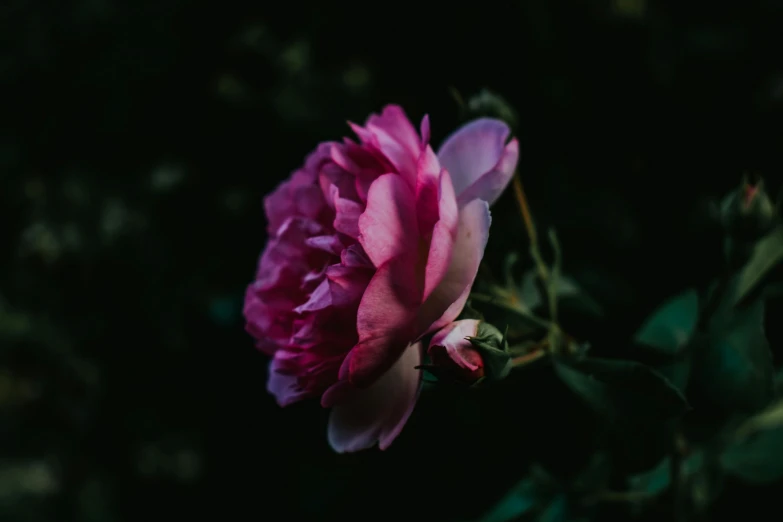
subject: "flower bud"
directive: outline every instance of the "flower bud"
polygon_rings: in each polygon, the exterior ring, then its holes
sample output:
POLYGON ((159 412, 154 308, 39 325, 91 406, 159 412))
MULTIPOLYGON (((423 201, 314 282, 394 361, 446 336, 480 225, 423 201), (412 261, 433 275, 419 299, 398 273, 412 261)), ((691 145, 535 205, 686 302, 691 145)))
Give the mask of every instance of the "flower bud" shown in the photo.
POLYGON ((499 380, 507 376, 511 368, 511 359, 507 352, 507 343, 504 336, 492 325, 475 319, 464 319, 449 324, 436 333, 431 341, 428 352, 432 364, 427 368, 441 380, 450 380, 473 385, 482 379, 499 380))
POLYGON ((724 227, 730 234, 743 239, 756 239, 770 230, 776 219, 776 209, 765 188, 763 179, 748 180, 748 176, 744 176, 740 186, 725 197, 721 205, 721 221, 724 227))

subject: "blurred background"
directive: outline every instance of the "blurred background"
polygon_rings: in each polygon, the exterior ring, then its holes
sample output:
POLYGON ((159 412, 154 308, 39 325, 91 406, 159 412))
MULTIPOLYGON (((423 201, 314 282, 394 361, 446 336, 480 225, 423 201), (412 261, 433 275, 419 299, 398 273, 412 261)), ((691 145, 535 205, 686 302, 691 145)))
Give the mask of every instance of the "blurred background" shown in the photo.
MULTIPOLYGON (((589 441, 578 436, 592 420, 549 391, 544 377, 517 378, 480 393, 451 396, 436 389, 425 396, 404 433, 387 452, 334 455, 325 438, 326 413, 315 402, 279 409, 265 390, 266 361, 243 331, 242 298, 265 240, 262 197, 284 179, 320 141, 350 135, 346 120, 360 122, 387 103, 400 103, 415 122, 428 112, 437 144, 461 122, 452 87, 468 99, 485 87, 502 95, 517 112, 522 153, 519 167, 538 223, 557 227, 567 268, 608 311, 606 322, 573 326, 588 339, 608 342, 626 337, 660 301, 693 281, 702 285, 720 270, 721 242, 707 218, 709 204, 737 185, 743 171, 756 172, 779 188, 783 103, 783 2, 653 2, 649 0, 528 0, 425 5, 222 1, 190 0, 4 0, 0 6, 0 239, 0 518, 3 522, 167 520, 203 515, 236 520, 396 520, 405 515, 447 521, 474 518, 498 499, 539 452, 555 466, 589 452, 589 441)), ((510 249, 524 248, 523 230, 511 197, 506 194, 496 207, 490 253, 499 264, 510 249)), ((720 516, 733 516, 728 500, 720 516)))

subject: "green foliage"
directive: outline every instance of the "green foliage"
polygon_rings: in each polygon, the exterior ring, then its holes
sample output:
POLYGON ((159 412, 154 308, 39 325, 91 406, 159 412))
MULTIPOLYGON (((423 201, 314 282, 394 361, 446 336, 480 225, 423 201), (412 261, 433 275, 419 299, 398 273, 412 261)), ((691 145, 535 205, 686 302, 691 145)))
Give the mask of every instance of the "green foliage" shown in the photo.
POLYGON ((729 414, 736 412, 752 413, 765 406, 774 393, 774 370, 771 352, 764 330, 765 302, 759 298, 740 306, 734 306, 737 293, 742 291, 741 277, 734 277, 727 282, 714 313, 708 324, 706 341, 694 355, 694 368, 693 385, 695 390, 704 395, 710 405, 723 409, 729 414))
POLYGON ((689 290, 667 301, 652 314, 648 318, 636 334, 635 341, 669 354, 674 354, 680 351, 691 339, 696 329, 699 312, 699 299, 695 290, 689 290))
POLYGON ((603 415, 612 423, 625 423, 633 420, 662 421, 680 416, 689 409, 687 401, 681 392, 662 375, 652 368, 634 361, 617 360, 586 357, 574 359, 563 358, 554 360, 555 371, 565 384, 587 404, 597 412, 603 415))
POLYGON ((754 483, 767 483, 783 479, 783 400, 779 400, 764 411, 746 421, 737 431, 734 437, 724 450, 720 457, 720 463, 725 471, 746 481, 754 483))
POLYGON ((758 287, 768 274, 783 261, 783 225, 780 225, 757 242, 749 260, 741 271, 736 292, 734 296, 734 303, 738 303, 743 300, 758 287))

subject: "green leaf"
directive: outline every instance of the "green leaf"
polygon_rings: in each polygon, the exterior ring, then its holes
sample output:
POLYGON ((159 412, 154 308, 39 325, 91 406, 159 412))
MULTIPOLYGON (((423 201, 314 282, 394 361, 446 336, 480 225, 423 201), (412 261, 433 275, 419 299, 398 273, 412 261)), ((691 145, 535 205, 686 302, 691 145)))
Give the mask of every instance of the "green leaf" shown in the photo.
POLYGON ((560 494, 550 501, 546 508, 535 518, 536 522, 564 522, 567 520, 568 510, 567 496, 560 494))
MULTIPOLYGON (((602 316, 604 313, 602 306, 588 295, 574 280, 562 274, 556 281, 556 296, 561 300, 572 300, 575 306, 594 316, 602 316)), ((534 271, 528 271, 523 277, 520 293, 522 300, 529 309, 532 310, 542 305, 542 299, 537 284, 538 274, 534 271)))
MULTIPOLYGON (((656 466, 648 471, 631 476, 628 481, 631 490, 637 492, 643 492, 653 496, 661 494, 668 488, 671 482, 671 457, 666 457, 656 466)), ((683 461, 680 469, 682 478, 686 479, 698 473, 702 470, 704 463, 704 454, 700 451, 692 454, 683 461)))
POLYGON ((754 290, 770 271, 778 265, 783 259, 783 224, 772 230, 770 233, 757 242, 749 260, 742 269, 739 280, 738 290, 736 293, 734 303, 738 303, 754 290))
POLYGON ((676 417, 689 410, 688 404, 682 393, 657 371, 640 363, 631 361, 590 358, 570 360, 564 358, 554 360, 555 371, 567 386, 597 412, 604 415, 612 421, 622 423, 638 420, 654 422, 676 417))
POLYGON ((734 439, 724 450, 720 457, 720 462, 724 470, 746 481, 754 483, 761 483, 772 482, 783 478, 783 398, 771 405, 760 413, 749 418, 737 429, 734 439))
POLYGON ((721 457, 721 464, 726 471, 748 482, 755 483, 764 483, 773 482, 783 478, 783 428, 779 427, 771 430, 764 431, 741 443, 733 445, 725 450, 721 457))
POLYGON ((518 483, 489 511, 479 520, 482 522, 509 522, 533 511, 538 505, 540 500, 539 495, 539 491, 535 483, 531 479, 527 478, 518 483))
POLYGON ((709 325, 706 345, 694 354, 693 371, 694 387, 714 405, 732 412, 754 412, 763 407, 772 399, 774 392, 774 369, 771 352, 764 330, 765 304, 760 298, 740 308, 734 307, 735 297, 741 283, 737 277, 727 284, 726 291, 709 325))
POLYGON ((650 315, 636 334, 635 339, 638 342, 667 353, 676 353, 690 341, 696 328, 699 311, 699 299, 695 290, 691 289, 668 300, 650 315))

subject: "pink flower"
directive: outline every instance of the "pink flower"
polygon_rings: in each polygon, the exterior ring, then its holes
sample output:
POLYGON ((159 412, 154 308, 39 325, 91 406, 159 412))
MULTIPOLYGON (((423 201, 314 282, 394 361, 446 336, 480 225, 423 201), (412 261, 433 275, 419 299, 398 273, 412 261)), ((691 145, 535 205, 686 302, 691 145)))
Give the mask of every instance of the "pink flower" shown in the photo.
POLYGON ((360 141, 324 142, 307 158, 305 164, 265 199, 269 241, 260 259, 255 281, 247 288, 244 309, 247 330, 257 341, 257 347, 272 357, 267 388, 282 406, 320 394, 322 406, 331 408, 327 438, 337 452, 355 451, 376 445, 385 450, 400 432, 411 413, 421 387, 421 337, 451 322, 462 310, 483 255, 490 223, 489 204, 495 201, 510 180, 518 159, 518 141, 508 142, 509 128, 499 120, 479 119, 459 129, 445 141, 436 156, 429 144, 429 120, 425 115, 419 135, 399 106, 389 105, 378 115, 371 115, 364 127, 350 124, 360 141))
POLYGON ((433 336, 429 346, 428 353, 432 361, 432 366, 442 372, 446 373, 455 380, 469 384, 473 383, 485 375, 484 363, 481 354, 467 338, 477 337, 480 320, 466 319, 451 323, 443 328, 433 336))

